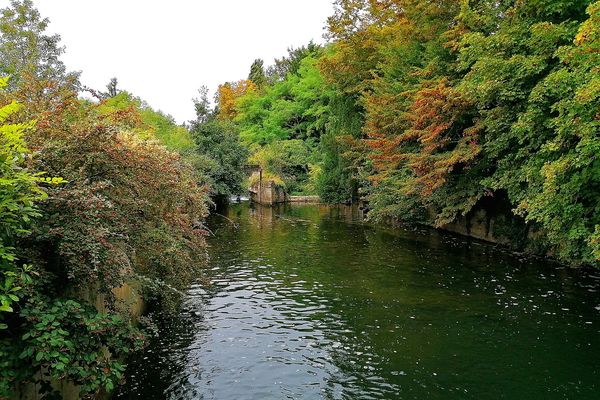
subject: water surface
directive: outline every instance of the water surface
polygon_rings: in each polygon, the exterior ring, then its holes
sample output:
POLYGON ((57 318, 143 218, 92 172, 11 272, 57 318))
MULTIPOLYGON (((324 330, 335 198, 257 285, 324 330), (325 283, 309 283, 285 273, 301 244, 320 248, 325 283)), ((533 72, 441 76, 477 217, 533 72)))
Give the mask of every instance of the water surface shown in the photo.
POLYGON ((377 227, 361 223, 359 212, 352 208, 300 205, 267 208, 242 204, 230 206, 226 218, 214 215, 209 222, 214 234, 210 239, 211 264, 205 274, 210 286, 200 282, 189 290, 180 315, 160 323, 161 336, 130 363, 127 383, 115 397, 125 399, 479 399, 600 399, 600 295, 600 271, 573 270, 538 260, 522 259, 482 243, 427 229, 406 230, 377 227))

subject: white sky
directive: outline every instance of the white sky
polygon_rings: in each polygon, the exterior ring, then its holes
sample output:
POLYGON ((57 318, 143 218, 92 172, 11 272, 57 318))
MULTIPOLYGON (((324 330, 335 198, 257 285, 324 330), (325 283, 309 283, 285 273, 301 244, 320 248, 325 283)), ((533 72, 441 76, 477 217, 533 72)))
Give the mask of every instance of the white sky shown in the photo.
MULTIPOLYGON (((334 12, 331 0, 102 0, 33 0, 42 15, 51 21, 49 32, 60 34, 67 51, 63 59, 69 69, 82 71, 82 82, 88 86, 103 90, 111 77, 117 76, 120 88, 131 92, 145 100, 152 106, 174 116, 179 123, 194 118, 192 98, 197 96, 197 89, 205 84, 213 93, 220 83, 246 78, 253 59, 262 58, 268 66, 275 57, 281 57, 290 46, 298 47, 312 40, 322 43, 326 18, 334 12)), ((10 1, 0 0, 0 5, 3 9, 10 1)))

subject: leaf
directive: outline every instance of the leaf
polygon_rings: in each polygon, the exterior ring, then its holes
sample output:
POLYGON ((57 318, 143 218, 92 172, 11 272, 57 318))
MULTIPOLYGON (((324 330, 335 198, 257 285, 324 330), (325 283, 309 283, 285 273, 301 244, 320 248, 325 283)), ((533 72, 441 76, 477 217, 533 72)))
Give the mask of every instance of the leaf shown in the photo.
POLYGON ((0 304, 0 312, 13 312, 13 308, 6 304, 2 304, 1 306, 0 304))

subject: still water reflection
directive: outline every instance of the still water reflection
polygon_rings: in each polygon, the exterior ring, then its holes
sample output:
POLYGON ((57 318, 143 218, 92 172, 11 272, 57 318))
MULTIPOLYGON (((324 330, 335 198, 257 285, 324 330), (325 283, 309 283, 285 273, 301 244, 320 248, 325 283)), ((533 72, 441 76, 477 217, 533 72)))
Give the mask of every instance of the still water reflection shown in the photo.
POLYGON ((375 227, 361 223, 358 211, 354 208, 301 205, 264 208, 243 204, 229 206, 227 217, 211 216, 210 266, 206 273, 211 285, 197 284, 190 289, 179 317, 161 322, 161 336, 130 363, 127 383, 115 397, 123 399, 521 399, 600 399, 599 329, 600 325, 600 271, 573 270, 537 260, 521 260, 484 244, 426 229, 404 230, 375 227))

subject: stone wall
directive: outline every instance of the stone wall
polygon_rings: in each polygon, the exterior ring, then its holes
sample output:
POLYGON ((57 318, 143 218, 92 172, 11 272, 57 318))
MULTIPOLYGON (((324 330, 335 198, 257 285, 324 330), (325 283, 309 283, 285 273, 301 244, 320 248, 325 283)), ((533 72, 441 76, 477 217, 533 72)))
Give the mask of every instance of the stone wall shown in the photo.
POLYGON ((254 182, 249 189, 251 200, 256 203, 266 205, 284 203, 289 200, 284 187, 271 180, 263 179, 261 172, 255 172, 250 180, 254 182))
POLYGON ((498 222, 495 218, 490 216, 485 209, 479 209, 474 212, 470 213, 466 216, 460 216, 452 223, 442 226, 441 229, 455 233, 495 243, 509 245, 510 241, 507 237, 499 236, 494 229, 498 222))
POLYGON ((536 230, 525 222, 525 220, 512 212, 512 207, 505 194, 499 192, 493 196, 486 197, 480 200, 470 212, 465 215, 458 216, 454 222, 441 227, 441 229, 482 240, 507 246, 520 251, 525 250, 532 253, 546 253, 548 249, 543 249, 536 238, 536 230))

